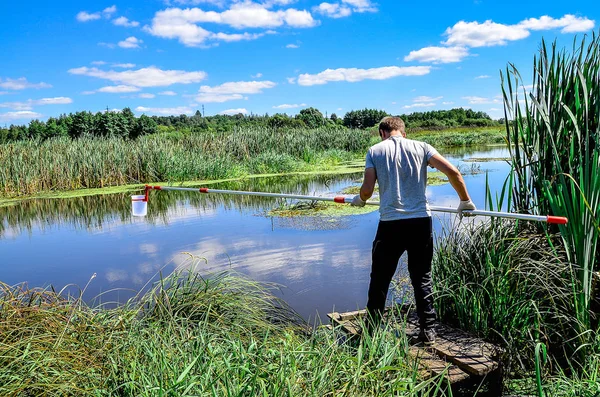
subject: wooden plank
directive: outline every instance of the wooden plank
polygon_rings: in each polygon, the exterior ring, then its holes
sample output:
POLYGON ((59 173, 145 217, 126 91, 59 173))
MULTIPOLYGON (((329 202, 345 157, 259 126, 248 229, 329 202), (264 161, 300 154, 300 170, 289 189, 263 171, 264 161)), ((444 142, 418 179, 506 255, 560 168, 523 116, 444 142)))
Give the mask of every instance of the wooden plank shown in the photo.
MULTIPOLYGON (((493 359, 500 350, 495 346, 461 331, 439 325, 435 344, 427 347, 415 348, 420 351, 428 354, 427 359, 425 359, 427 370, 433 373, 441 373, 442 369, 441 364, 445 370, 446 360, 455 365, 448 367, 448 378, 453 382, 464 379, 464 373, 480 376, 486 375, 498 368, 498 363, 493 359), (432 361, 431 357, 439 356, 442 360, 437 359, 443 364, 432 361)), ((327 314, 333 324, 338 324, 348 335, 358 335, 360 328, 358 319, 366 314, 366 309, 342 313, 335 312, 327 314)), ((419 332, 419 326, 416 314, 412 312, 406 318, 406 322, 400 321, 398 325, 411 341, 417 341, 419 332)), ((393 313, 388 307, 385 314, 406 313, 408 306, 395 308, 393 313)))
MULTIPOLYGON (((491 358, 494 353, 494 347, 478 338, 473 337, 463 332, 459 331, 443 326, 437 326, 437 334, 436 343, 429 348, 433 350, 440 356, 450 361, 463 370, 477 376, 483 376, 497 369, 499 364, 491 358)), ((407 322, 417 329, 418 327, 414 318, 407 322)))
POLYGON ((469 374, 460 369, 459 367, 450 363, 443 361, 437 356, 432 354, 421 348, 414 346, 409 346, 409 355, 417 361, 420 370, 428 375, 424 378, 428 378, 432 376, 438 376, 443 373, 450 383, 456 383, 469 378, 469 374))

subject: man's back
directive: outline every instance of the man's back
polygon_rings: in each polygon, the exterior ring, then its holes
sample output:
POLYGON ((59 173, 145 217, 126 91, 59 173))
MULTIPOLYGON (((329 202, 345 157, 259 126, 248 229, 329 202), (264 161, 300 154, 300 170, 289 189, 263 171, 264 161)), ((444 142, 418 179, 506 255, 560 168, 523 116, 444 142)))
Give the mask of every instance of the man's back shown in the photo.
POLYGON ((380 220, 387 221, 431 216, 425 194, 427 175, 428 160, 438 152, 426 143, 407 139, 400 136, 391 136, 391 137, 371 147, 368 152, 366 162, 366 168, 374 167, 376 171, 380 197, 380 220))

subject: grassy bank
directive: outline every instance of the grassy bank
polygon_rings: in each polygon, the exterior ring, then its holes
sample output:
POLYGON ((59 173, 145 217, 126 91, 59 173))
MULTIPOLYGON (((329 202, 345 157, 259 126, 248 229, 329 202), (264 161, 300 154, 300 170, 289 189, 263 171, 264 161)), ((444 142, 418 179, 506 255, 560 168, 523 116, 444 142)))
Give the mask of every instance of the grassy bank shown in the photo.
MULTIPOLYGON (((66 138, 56 138, 43 141, 25 141, 0 145, 0 198, 47 196, 53 192, 106 188, 121 186, 136 187, 144 183, 224 180, 263 174, 306 172, 331 169, 351 160, 363 159, 367 148, 380 140, 365 130, 329 129, 325 128, 313 130, 303 129, 285 131, 262 128, 238 129, 229 132, 209 133, 169 133, 144 136, 134 140, 126 140, 119 138, 84 138, 73 140, 66 138)), ((461 129, 442 131, 422 131, 408 137, 426 141, 437 147, 498 143, 504 141, 496 129, 461 129)))
MULTIPOLYGON (((31 290, 0 285, 0 395, 113 396, 320 396, 433 396, 442 382, 440 378, 423 381, 406 355, 407 347, 405 338, 382 333, 356 349, 338 343, 333 332, 323 329, 312 331, 282 302, 271 295, 268 287, 231 274, 219 274, 206 279, 190 273, 178 273, 161 281, 136 299, 117 309, 89 308, 78 300, 66 301, 50 291, 31 290)), ((184 265, 194 267, 195 259, 184 265)))
POLYGON ((33 195, 39 192, 97 188, 160 181, 174 182, 233 178, 253 174, 266 174, 324 169, 354 158, 356 153, 363 152, 369 146, 370 134, 365 131, 338 129, 291 130, 284 134, 265 128, 240 130, 223 133, 169 134, 144 136, 136 140, 124 140, 119 138, 71 140, 67 138, 52 139, 41 142, 27 142, 0 145, 0 195, 5 197, 33 195))
POLYGON ((501 127, 483 127, 481 128, 458 128, 438 130, 431 130, 407 131, 407 138, 426 142, 435 147, 453 147, 481 145, 500 144, 506 143, 506 135, 505 130, 501 127))

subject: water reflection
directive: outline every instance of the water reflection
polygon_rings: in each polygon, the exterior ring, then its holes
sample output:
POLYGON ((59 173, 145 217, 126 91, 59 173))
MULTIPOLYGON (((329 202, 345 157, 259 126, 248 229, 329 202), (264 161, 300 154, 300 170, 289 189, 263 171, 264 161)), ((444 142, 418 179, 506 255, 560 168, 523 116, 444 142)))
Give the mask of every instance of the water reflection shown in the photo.
MULTIPOLYGON (((58 290, 69 283, 84 286, 95 272, 98 276, 90 284, 84 296, 90 302, 97 296, 96 302, 123 302, 160 272, 168 273, 189 259, 190 254, 205 258, 200 267, 201 272, 211 272, 230 268, 244 273, 256 280, 282 284, 280 295, 307 319, 333 310, 353 310, 364 306, 369 279, 371 243, 378 223, 378 212, 341 218, 337 223, 321 218, 301 218, 287 219, 259 216, 279 203, 274 199, 244 196, 206 195, 183 192, 152 192, 147 218, 131 218, 129 193, 55 200, 29 200, 14 206, 0 209, 0 249, 3 259, 0 269, 0 279, 9 284, 26 281, 32 286, 54 285, 58 290)), ((360 182, 360 173, 345 175, 292 176, 250 179, 211 186, 220 189, 266 191, 312 195, 334 195, 346 187, 360 182)), ((450 185, 428 187, 427 194, 432 205, 456 206, 459 201, 450 185)), ((447 154, 453 163, 458 164, 471 157, 501 158, 508 156, 505 149, 484 150, 478 149, 447 154)), ((485 174, 464 177, 477 207, 484 208, 485 174)), ((509 169, 504 161, 481 163, 482 170, 490 170, 489 179, 492 187, 502 185, 509 169)), ((450 215, 436 215, 435 227, 439 234, 443 220, 450 227, 458 227, 450 215)))

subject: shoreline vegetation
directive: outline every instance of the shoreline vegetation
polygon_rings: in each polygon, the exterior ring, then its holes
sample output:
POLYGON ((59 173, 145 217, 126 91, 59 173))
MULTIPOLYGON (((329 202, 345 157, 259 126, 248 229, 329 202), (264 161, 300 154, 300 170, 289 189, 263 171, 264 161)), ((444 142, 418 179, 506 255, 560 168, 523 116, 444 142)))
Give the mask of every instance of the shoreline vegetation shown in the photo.
MULTIPOLYGON (((266 128, 249 128, 213 134, 199 133, 159 133, 140 137, 134 140, 125 140, 121 138, 81 138, 73 140, 65 137, 0 144, 0 163, 5 164, 0 171, 0 206, 7 205, 16 200, 39 197, 58 197, 119 192, 140 188, 145 184, 201 185, 226 180, 288 174, 348 172, 350 167, 361 167, 367 147, 379 141, 371 131, 340 128, 301 129, 282 132, 266 128)), ((502 143, 505 139, 504 133, 497 127, 475 129, 463 128, 449 130, 421 131, 413 135, 409 132, 407 137, 425 141, 437 147, 465 146, 502 143)))

